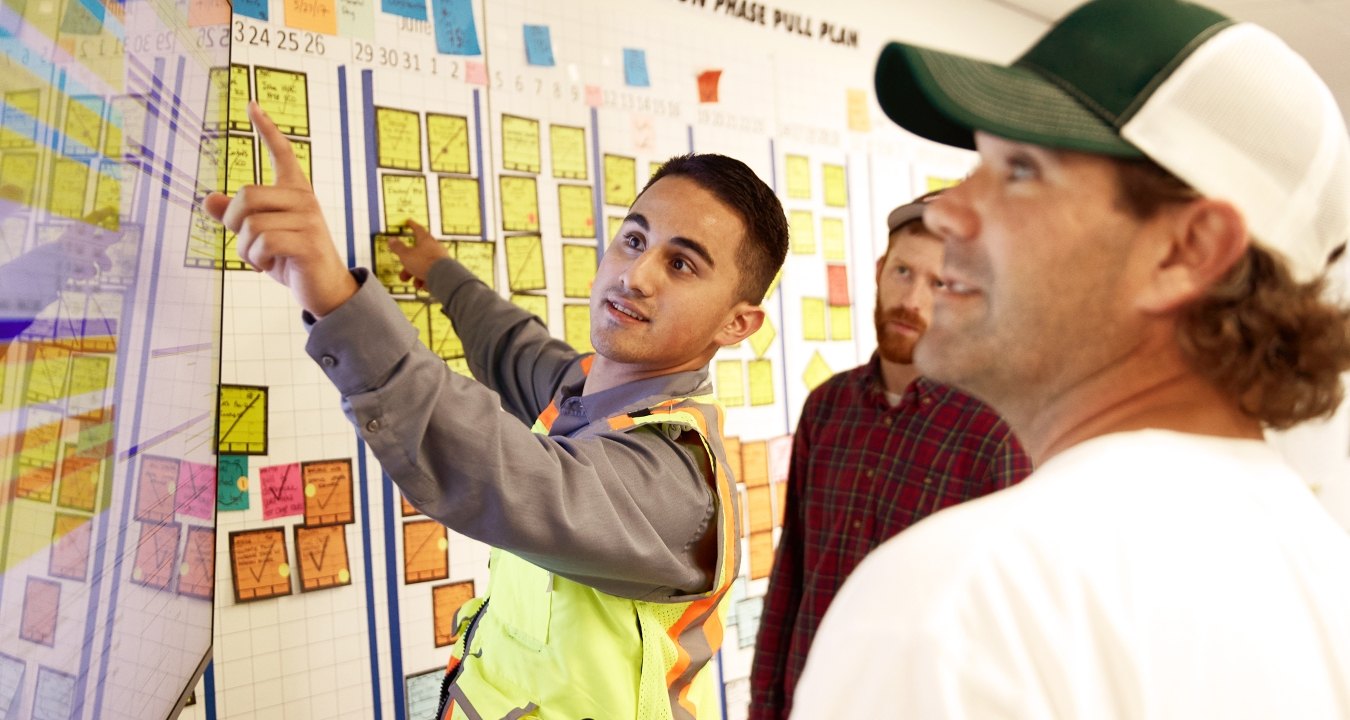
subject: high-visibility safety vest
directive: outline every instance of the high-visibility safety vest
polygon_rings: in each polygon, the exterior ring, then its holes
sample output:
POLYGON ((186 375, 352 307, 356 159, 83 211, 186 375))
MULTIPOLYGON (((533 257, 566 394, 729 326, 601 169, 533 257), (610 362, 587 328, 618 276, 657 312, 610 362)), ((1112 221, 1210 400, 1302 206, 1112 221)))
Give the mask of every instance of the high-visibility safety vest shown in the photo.
MULTIPOLYGON (((738 574, 739 522, 732 475, 727 472, 721 437, 721 409, 710 396, 671 399, 645 410, 609 419, 610 430, 625 431, 651 424, 671 425, 698 433, 714 476, 709 482, 717 496, 717 565, 710 592, 671 602, 650 602, 617 597, 555 575, 507 551, 492 550, 488 595, 467 602, 457 615, 459 637, 450 660, 439 719, 446 720, 486 720, 528 718, 543 720, 691 720, 721 717, 719 694, 707 665, 723 639, 730 585, 738 574)), ((547 434, 559 412, 552 403, 534 424, 534 433, 547 434)))

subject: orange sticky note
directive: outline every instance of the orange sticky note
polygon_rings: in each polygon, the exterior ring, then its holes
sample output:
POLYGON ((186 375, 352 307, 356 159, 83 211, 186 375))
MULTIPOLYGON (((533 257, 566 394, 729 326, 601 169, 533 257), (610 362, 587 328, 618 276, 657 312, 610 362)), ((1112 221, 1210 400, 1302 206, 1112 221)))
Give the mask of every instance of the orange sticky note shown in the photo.
POLYGON ((699 103, 717 103, 719 100, 718 92, 720 79, 722 72, 720 69, 704 71, 698 75, 699 103))
POLYGON ((227 0, 191 0, 188 9, 188 27, 197 27, 219 25, 228 25, 231 20, 231 6, 227 0))
POLYGON ((286 25, 292 28, 327 34, 337 34, 337 13, 335 0, 284 0, 284 20, 286 25))
POLYGON ((860 132, 869 132, 871 128, 871 120, 869 112, 868 95, 865 90, 857 89, 847 89, 847 110, 848 126, 851 131, 860 132))
POLYGON ((603 105, 603 92, 600 86, 594 85, 586 85, 586 103, 588 107, 599 107, 603 105))

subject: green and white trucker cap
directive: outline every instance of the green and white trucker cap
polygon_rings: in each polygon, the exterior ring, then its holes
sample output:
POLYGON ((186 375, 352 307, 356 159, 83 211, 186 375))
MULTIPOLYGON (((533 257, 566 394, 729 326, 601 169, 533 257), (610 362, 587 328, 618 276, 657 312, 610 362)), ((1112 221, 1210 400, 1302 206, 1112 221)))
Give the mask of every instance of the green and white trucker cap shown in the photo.
POLYGON ((1331 92, 1304 59, 1266 29, 1230 19, 1207 8, 1178 0, 1093 0, 1066 16, 1009 68, 907 44, 891 43, 881 53, 876 70, 877 99, 889 117, 910 132, 943 144, 974 149, 973 130, 1041 146, 1121 157, 1148 157, 1206 196, 1227 200, 1241 211, 1256 242, 1283 255, 1297 279, 1308 281, 1324 271, 1329 256, 1350 238, 1350 136, 1331 92))

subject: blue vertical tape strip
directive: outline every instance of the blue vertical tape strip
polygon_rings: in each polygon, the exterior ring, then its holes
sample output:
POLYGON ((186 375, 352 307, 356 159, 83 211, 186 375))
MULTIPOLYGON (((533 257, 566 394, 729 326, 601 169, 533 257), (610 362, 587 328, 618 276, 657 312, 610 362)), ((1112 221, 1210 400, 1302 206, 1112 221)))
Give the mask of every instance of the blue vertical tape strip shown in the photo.
POLYGON ((206 720, 218 720, 218 712, 215 697, 215 687, 213 665, 213 661, 207 665, 203 676, 204 688, 204 696, 203 701, 205 709, 206 720))

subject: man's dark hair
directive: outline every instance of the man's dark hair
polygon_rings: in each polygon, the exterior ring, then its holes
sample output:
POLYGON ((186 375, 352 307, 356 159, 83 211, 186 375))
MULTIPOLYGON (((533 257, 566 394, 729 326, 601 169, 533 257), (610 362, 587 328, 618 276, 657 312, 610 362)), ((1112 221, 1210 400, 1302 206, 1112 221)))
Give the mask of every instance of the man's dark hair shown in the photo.
POLYGON ((685 177, 709 192, 739 215, 746 229, 746 236, 738 254, 737 262, 741 275, 741 290, 739 298, 757 304, 761 302, 771 283, 783 264, 788 250, 788 226, 782 206, 775 194, 749 167, 739 160, 718 154, 687 154, 674 157, 662 165, 643 188, 643 193, 662 177, 685 177))

